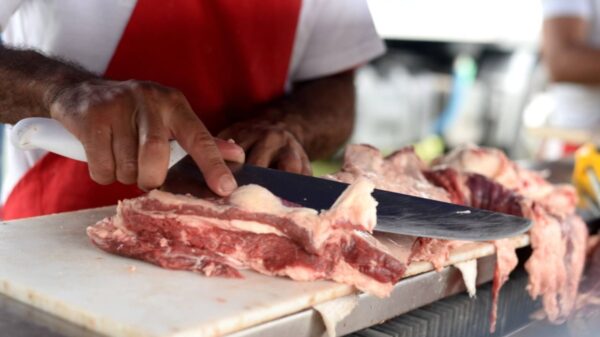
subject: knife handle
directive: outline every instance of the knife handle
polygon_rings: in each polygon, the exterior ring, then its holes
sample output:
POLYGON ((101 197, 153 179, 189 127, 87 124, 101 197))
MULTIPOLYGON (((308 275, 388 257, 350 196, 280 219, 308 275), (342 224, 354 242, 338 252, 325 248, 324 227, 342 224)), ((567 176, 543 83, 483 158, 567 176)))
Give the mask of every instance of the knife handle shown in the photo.
MULTIPOLYGON (((24 119, 15 124, 11 131, 11 140, 14 145, 24 150, 41 149, 58 154, 65 157, 80 161, 87 162, 84 148, 80 141, 57 121, 49 118, 32 117, 24 119)), ((170 142, 170 149, 169 168, 183 158, 187 154, 176 140, 170 142)))

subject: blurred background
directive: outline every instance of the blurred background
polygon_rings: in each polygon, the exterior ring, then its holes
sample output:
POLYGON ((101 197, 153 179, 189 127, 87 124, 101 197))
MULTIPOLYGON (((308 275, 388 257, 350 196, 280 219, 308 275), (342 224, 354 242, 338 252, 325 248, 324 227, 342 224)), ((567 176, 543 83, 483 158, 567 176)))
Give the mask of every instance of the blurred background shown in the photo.
MULTIPOLYGON (((387 54, 359 68, 356 76, 357 98, 357 122, 350 143, 369 143, 387 152, 409 145, 415 145, 418 152, 426 161, 460 144, 471 143, 500 148, 513 159, 536 161, 552 161, 571 157, 577 146, 593 137, 597 130, 549 128, 547 120, 557 104, 551 94, 548 70, 541 58, 541 35, 544 18, 544 0, 367 0, 378 32, 387 45, 387 54)), ((316 162, 315 174, 327 173, 339 167, 341 151, 336 162, 316 162)), ((597 94, 600 108, 600 88, 597 94)))
POLYGON ((417 144, 417 150, 425 157, 432 157, 444 150, 465 143, 473 143, 501 148, 514 158, 556 159, 564 155, 561 151, 550 151, 543 149, 551 135, 535 133, 536 128, 544 125, 544 118, 551 107, 546 92, 548 78, 540 56, 540 36, 543 18, 541 0, 368 0, 377 30, 387 44, 387 53, 382 57, 360 68, 357 75, 358 103, 358 121, 351 142, 358 143, 366 142, 388 151, 410 144, 417 144))

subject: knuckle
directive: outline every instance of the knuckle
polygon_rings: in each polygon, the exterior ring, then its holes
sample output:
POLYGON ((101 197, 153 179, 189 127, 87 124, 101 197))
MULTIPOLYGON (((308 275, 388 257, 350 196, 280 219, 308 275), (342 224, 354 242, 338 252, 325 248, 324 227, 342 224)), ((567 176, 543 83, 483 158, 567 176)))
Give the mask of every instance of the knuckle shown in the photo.
POLYGON ((154 94, 157 90, 158 85, 153 82, 149 81, 131 81, 134 82, 131 86, 132 90, 137 93, 146 94, 154 94))
POLYGON ((150 150, 162 147, 166 144, 166 142, 165 138, 158 134, 150 133, 151 134, 144 135, 142 138, 141 144, 143 148, 150 150))
POLYGON ((225 170, 223 160, 218 156, 207 156, 205 160, 207 167, 208 167, 214 170, 223 169, 224 172, 225 170))
POLYGON ((98 152, 103 151, 103 146, 100 140, 103 138, 101 137, 102 131, 100 130, 89 130, 88 128, 87 132, 84 132, 82 137, 81 142, 89 158, 87 159, 94 158, 98 152))
POLYGON ((140 90, 143 89, 146 84, 147 83, 143 81, 133 80, 129 79, 131 80, 128 80, 121 82, 125 87, 132 91, 140 90))
POLYGON ((176 102, 181 102, 186 101, 185 96, 180 90, 173 88, 168 87, 164 87, 165 95, 172 100, 176 102))
POLYGON ((282 134, 278 132, 269 132, 265 135, 264 140, 264 142, 266 146, 271 147, 275 147, 280 146, 284 144, 284 139, 282 134))
POLYGON ((101 176, 112 176, 113 174, 113 166, 109 163, 106 161, 98 161, 100 162, 94 164, 94 172, 101 176))
POLYGON ((192 136, 188 138, 189 140, 187 145, 188 145, 192 148, 211 148, 215 146, 214 140, 213 138, 209 133, 205 132, 195 132, 192 136))
MULTIPOLYGON (((106 109, 100 106, 94 107, 87 110, 87 118, 85 118, 84 123, 85 126, 92 131, 99 131, 101 129, 100 126, 110 124, 110 117, 106 111, 111 109, 106 109)), ((95 132, 96 136, 99 133, 95 132)))

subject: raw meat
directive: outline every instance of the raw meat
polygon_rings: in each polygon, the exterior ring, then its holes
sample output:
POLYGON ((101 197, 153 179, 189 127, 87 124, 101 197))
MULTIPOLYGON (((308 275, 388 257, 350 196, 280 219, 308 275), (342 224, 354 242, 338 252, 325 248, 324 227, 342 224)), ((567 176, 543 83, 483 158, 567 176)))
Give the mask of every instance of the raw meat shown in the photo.
POLYGON ((492 306, 490 316, 490 330, 492 334, 495 330, 497 319, 497 311, 500 289, 508 279, 510 273, 518 265, 518 258, 516 254, 515 249, 511 241, 507 239, 497 240, 494 243, 496 250, 497 259, 492 286, 492 306))
POLYGON ((447 155, 439 158, 434 161, 432 169, 451 168, 461 172, 477 173, 487 177, 508 189, 516 192, 522 196, 535 201, 548 209, 552 209, 555 214, 574 214, 577 201, 576 189, 570 185, 552 185, 535 172, 524 169, 508 159, 504 153, 498 149, 477 147, 472 145, 457 148, 447 155))
MULTIPOLYGON (((437 159, 434 163, 434 171, 453 169, 463 172, 476 173, 487 177, 522 196, 520 213, 533 220, 534 224, 530 232, 533 253, 525 266, 529 274, 528 291, 533 298, 542 295, 545 312, 550 321, 559 323, 564 321, 573 309, 577 292, 577 288, 582 275, 585 258, 585 245, 587 238, 587 229, 584 222, 575 214, 577 196, 574 187, 567 185, 552 185, 536 173, 522 168, 512 162, 500 150, 470 146, 456 149, 446 156, 437 159)), ((507 209, 506 213, 516 214, 507 209)))
MULTIPOLYGON (((386 157, 377 149, 369 145, 360 144, 348 145, 345 151, 343 167, 339 172, 324 177, 326 178, 347 183, 351 183, 360 178, 365 177, 374 183, 376 188, 446 202, 452 201, 449 193, 442 188, 436 186, 429 181, 424 174, 427 166, 416 154, 411 146, 399 150, 386 157)), ((461 244, 460 242, 425 238, 417 238, 414 242, 409 261, 430 261, 436 269, 441 270, 448 258, 450 249, 461 244)))
POLYGON ((328 279, 353 285, 359 289, 382 297, 387 296, 405 271, 405 265, 394 257, 370 234, 376 222, 376 201, 370 196, 374 186, 366 179, 359 179, 344 192, 330 210, 319 213, 315 210, 295 206, 281 200, 262 187, 251 185, 241 187, 228 198, 215 200, 207 200, 155 191, 139 198, 122 201, 118 206, 116 216, 105 219, 88 228, 88 235, 97 246, 109 252, 148 261, 167 268, 197 271, 209 276, 241 277, 239 269, 250 268, 266 275, 285 276, 302 281, 328 279))
POLYGON ((414 242, 409 260, 409 263, 421 261, 430 262, 436 271, 441 271, 449 258, 451 250, 463 245, 466 242, 460 241, 446 240, 430 238, 425 238, 419 237, 414 242))
MULTIPOLYGON (((467 146, 456 149, 447 155, 436 159, 429 168, 414 153, 411 148, 406 148, 384 158, 377 149, 364 145, 354 145, 347 148, 342 171, 327 177, 349 183, 360 177, 366 177, 375 183, 377 188, 475 207, 530 218, 535 223, 531 231, 532 256, 525 265, 530 277, 528 289, 532 297, 542 296, 546 313, 552 322, 562 322, 572 310, 585 259, 584 249, 587 236, 585 224, 575 214, 577 196, 574 187, 567 185, 553 185, 544 180, 539 174, 522 168, 510 161, 502 151, 496 149, 467 146)), ((413 244, 410 261, 429 261, 438 270, 444 266, 451 250, 463 244, 462 242, 423 238, 417 238, 413 244)), ((500 289, 517 263, 515 251, 504 240, 495 242, 498 259, 493 284, 492 330, 495 324, 496 305, 500 289)))
POLYGON ((550 321, 560 323, 567 319, 574 307, 585 261, 585 244, 587 237, 587 228, 582 220, 577 216, 573 214, 560 217, 550 214, 542 207, 535 207, 532 211, 535 224, 530 233, 533 251, 532 255, 525 265, 529 275, 529 283, 528 288, 530 295, 534 298, 541 295, 543 300, 544 310, 550 321))
POLYGON ((431 184, 423 174, 426 166, 415 153, 412 147, 408 147, 395 152, 385 158, 378 149, 368 145, 348 145, 345 151, 343 167, 341 171, 324 177, 326 178, 352 184, 358 177, 366 177, 374 183, 376 188, 425 198, 448 202, 450 198, 447 192, 443 189, 431 184))
MULTIPOLYGON (((426 172, 425 174, 433 183, 446 189, 450 193, 452 202, 478 208, 519 216, 523 216, 523 209, 529 208, 529 202, 513 191, 507 189, 501 185, 479 174, 459 172, 453 168, 446 167, 426 172)), ((508 279, 508 275, 517 265, 518 259, 514 248, 509 240, 498 240, 493 242, 496 248, 497 261, 494 273, 492 288, 492 306, 490 316, 490 332, 495 331, 499 293, 502 286, 508 279)), ((449 251, 457 244, 447 243, 449 251)), ((431 257, 433 265, 436 257, 431 257)))

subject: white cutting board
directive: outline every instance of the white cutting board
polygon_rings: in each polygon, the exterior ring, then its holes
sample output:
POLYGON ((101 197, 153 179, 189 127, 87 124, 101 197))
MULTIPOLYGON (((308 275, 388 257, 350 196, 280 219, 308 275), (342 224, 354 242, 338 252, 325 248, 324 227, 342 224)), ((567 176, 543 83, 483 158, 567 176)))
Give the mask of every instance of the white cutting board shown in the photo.
MULTIPOLYGON (((94 331, 113 336, 181 337, 186 336, 221 336, 297 312, 353 292, 353 287, 326 281, 310 282, 297 282, 282 278, 264 276, 250 271, 243 272, 245 279, 208 278, 191 272, 166 270, 150 264, 105 253, 91 244, 84 232, 87 226, 106 216, 114 214, 114 207, 103 208, 0 223, 0 292, 94 331)), ((494 246, 488 243, 474 243, 452 252, 448 264, 475 259, 494 253, 494 246)), ((419 262, 410 265, 405 276, 426 272, 432 269, 431 263, 419 262)), ((513 238, 516 248, 529 244, 527 235, 513 238)), ((390 244, 383 236, 382 241, 395 255, 408 253, 390 244)))
POLYGON ((103 217, 114 213, 114 207, 75 212, 4 223, 0 226, 0 288, 1 292, 95 331, 113 336, 220 336, 308 308, 316 304, 351 293, 352 287, 325 281, 315 282, 295 282, 284 278, 268 277, 249 271, 243 273, 246 279, 209 278, 190 272, 165 270, 143 262, 107 254, 92 245, 85 234, 85 228, 103 217))

